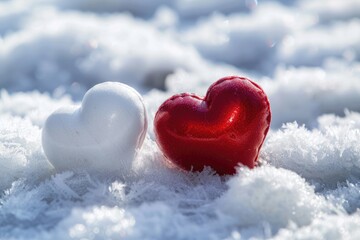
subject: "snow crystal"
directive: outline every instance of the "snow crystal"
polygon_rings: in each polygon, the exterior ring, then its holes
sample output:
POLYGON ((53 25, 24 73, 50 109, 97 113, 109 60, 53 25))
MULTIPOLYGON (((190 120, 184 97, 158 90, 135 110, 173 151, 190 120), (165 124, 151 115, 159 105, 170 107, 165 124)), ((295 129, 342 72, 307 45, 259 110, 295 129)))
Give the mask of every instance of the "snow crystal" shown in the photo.
POLYGON ((341 125, 335 124, 329 125, 328 123, 336 121, 334 116, 329 116, 320 120, 320 129, 308 130, 303 126, 299 126, 295 123, 286 124, 282 130, 271 133, 264 147, 263 156, 266 161, 275 166, 281 167, 292 170, 308 180, 313 180, 329 186, 348 180, 352 177, 360 178, 360 130, 356 125, 352 124, 352 120, 347 120, 348 124, 341 123, 341 125))
POLYGON ((46 159, 43 155, 41 146, 40 137, 41 132, 39 128, 35 126, 33 126, 29 120, 23 119, 16 117, 12 117, 8 115, 0 115, 0 153, 1 151, 0 160, 0 191, 3 191, 11 186, 14 181, 18 179, 30 177, 29 181, 34 183, 34 180, 41 179, 43 175, 48 175, 51 168, 46 159))

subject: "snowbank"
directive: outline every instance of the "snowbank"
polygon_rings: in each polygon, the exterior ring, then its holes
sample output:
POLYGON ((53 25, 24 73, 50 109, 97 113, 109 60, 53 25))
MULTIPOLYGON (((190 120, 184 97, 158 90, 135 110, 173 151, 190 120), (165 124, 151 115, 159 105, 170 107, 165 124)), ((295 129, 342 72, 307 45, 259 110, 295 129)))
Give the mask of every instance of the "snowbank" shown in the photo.
POLYGON ((106 239, 110 238, 139 239, 353 239, 359 239, 360 157, 360 39, 359 4, 357 0, 306 1, 286 0, 277 1, 231 0, 191 1, 187 0, 121 1, 109 0, 103 1, 16 0, 0 2, 0 239, 106 239), (241 75, 249 77, 261 85, 269 96, 273 119, 270 132, 261 151, 260 160, 261 166, 253 170, 240 168, 235 176, 218 176, 208 167, 202 173, 184 172, 167 165, 155 142, 152 123, 155 112, 164 100, 176 93, 191 92, 204 96, 211 83, 226 75, 241 75), (149 126, 144 144, 127 176, 100 176, 82 171, 56 172, 44 155, 41 144, 41 131, 46 118, 59 107, 78 104, 87 90, 96 84, 107 81, 118 81, 131 85, 143 94, 148 116, 149 126))

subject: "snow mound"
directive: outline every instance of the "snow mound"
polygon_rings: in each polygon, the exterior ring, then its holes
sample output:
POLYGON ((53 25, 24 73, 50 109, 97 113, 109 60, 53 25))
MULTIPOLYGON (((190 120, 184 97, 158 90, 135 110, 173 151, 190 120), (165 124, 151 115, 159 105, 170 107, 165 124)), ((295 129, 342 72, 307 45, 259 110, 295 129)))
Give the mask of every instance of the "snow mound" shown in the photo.
POLYGON ((319 119, 320 124, 319 129, 309 130, 303 126, 299 126, 295 123, 286 124, 281 130, 271 133, 264 147, 263 154, 263 158, 269 163, 275 166, 292 170, 308 180, 312 180, 329 186, 333 186, 340 182, 349 180, 353 177, 360 178, 360 131, 357 125, 353 119, 359 119, 359 113, 348 113, 344 120, 332 115, 328 115, 319 119))
POLYGON ((157 88, 164 89, 164 82, 167 75, 173 72, 178 68, 192 69, 198 65, 202 65, 203 60, 192 48, 180 44, 148 23, 126 15, 102 17, 86 14, 62 13, 49 9, 41 10, 40 8, 21 30, 6 36, 2 41, 2 45, 0 49, 0 59, 3 63, 0 67, 0 84, 11 92, 36 90, 60 94, 68 93, 78 100, 83 96, 87 89, 98 83, 108 81, 118 81, 126 83, 137 88, 141 91, 151 88, 157 88), (37 27, 46 20, 46 25, 42 28, 37 27), (140 72, 137 66, 142 66, 140 72))
POLYGON ((313 239, 327 239, 331 240, 342 239, 358 239, 360 236, 359 228, 360 224, 360 219, 358 215, 353 215, 351 216, 332 216, 327 218, 326 220, 321 218, 316 220, 310 225, 299 229, 293 230, 282 230, 277 237, 272 239, 294 239, 298 240, 313 239))
POLYGON ((313 218, 317 217, 326 206, 325 200, 314 193, 314 189, 306 183, 306 181, 293 172, 268 166, 264 166, 253 170, 240 170, 239 175, 233 178, 228 182, 229 188, 217 201, 217 205, 220 211, 233 217, 236 224, 241 226, 264 225, 269 226, 272 232, 277 232, 280 228, 284 228, 291 224, 298 226, 302 226, 310 224, 313 218))

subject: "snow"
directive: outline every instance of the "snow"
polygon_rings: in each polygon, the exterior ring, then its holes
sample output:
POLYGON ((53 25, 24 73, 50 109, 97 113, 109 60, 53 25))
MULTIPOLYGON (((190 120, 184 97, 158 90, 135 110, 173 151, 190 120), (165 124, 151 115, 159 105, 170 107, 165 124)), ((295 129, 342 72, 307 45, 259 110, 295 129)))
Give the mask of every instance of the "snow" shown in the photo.
POLYGON ((299 126, 295 123, 285 125, 283 129, 270 135, 264 149, 264 159, 275 166, 289 169, 297 173, 309 181, 315 181, 326 186, 336 185, 337 183, 345 181, 353 176, 357 176, 360 171, 359 166, 360 148, 360 131, 350 123, 345 124, 341 127, 334 124, 329 125, 333 119, 320 119, 321 124, 318 129, 310 131, 303 127, 299 126))
POLYGON ((240 1, 230 0, 192 1, 186 0, 118 1, 20 0, 6 1, 2 0, 0 7, 0 239, 7 239, 264 239, 359 239, 360 177, 360 33, 360 6, 357 0, 322 0, 240 1), (153 118, 160 104, 175 93, 193 92, 203 96, 214 81, 226 75, 242 75, 250 78, 262 86, 269 97, 272 110, 271 129, 260 154, 260 166, 252 170, 240 168, 235 176, 217 176, 209 167, 200 173, 179 171, 166 163, 154 140, 153 118), (95 85, 108 81, 118 81, 129 85, 142 94, 147 113, 148 128, 144 143, 135 158, 130 173, 126 176, 111 174, 104 176, 80 170, 56 171, 45 155, 41 141, 41 135, 47 117, 58 108, 79 105, 86 91, 95 85))
POLYGON ((295 224, 300 227, 311 223, 312 219, 317 217, 322 211, 326 212, 326 201, 321 197, 316 195, 313 188, 307 184, 303 178, 293 172, 282 169, 278 169, 270 166, 260 167, 254 170, 244 170, 228 182, 229 190, 222 195, 216 202, 220 211, 234 218, 237 225, 244 226, 253 226, 267 224, 272 232, 276 232, 280 229, 286 227, 291 223, 295 224))

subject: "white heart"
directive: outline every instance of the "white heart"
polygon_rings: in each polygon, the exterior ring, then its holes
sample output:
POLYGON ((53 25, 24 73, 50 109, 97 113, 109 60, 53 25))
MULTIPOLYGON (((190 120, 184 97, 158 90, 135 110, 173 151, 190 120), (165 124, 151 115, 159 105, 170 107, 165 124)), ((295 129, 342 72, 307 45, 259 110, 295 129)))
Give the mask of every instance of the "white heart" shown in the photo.
POLYGON ((107 82, 96 85, 87 92, 80 107, 73 107, 61 108, 49 116, 45 123, 42 134, 42 143, 44 151, 48 159, 57 171, 81 169, 91 172, 99 172, 104 173, 113 172, 124 175, 128 174, 131 169, 136 152, 142 145, 146 133, 147 127, 146 110, 140 95, 136 90, 124 84, 116 82, 107 82))

